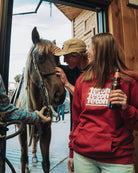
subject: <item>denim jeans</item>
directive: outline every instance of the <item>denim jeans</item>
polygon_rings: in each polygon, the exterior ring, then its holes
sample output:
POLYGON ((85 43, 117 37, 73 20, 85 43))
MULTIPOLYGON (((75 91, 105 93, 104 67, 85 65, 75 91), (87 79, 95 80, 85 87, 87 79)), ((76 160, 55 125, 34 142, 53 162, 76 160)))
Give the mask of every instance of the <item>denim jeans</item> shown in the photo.
POLYGON ((115 164, 105 163, 97 161, 94 160, 81 155, 75 152, 74 153, 74 172, 77 173, 135 173, 134 166, 134 164, 126 164, 128 165, 122 164, 115 164))

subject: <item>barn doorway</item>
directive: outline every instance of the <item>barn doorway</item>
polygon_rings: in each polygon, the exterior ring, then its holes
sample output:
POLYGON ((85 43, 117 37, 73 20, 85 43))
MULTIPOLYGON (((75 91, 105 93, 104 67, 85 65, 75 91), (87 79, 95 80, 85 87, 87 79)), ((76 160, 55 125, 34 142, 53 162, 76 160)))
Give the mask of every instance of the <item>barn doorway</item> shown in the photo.
MULTIPOLYGON (((77 26, 80 30, 84 31, 84 35, 86 43, 88 44, 88 38, 95 34, 99 32, 105 32, 107 31, 106 24, 106 10, 103 10, 101 6, 98 10, 97 12, 96 7, 97 6, 92 6, 91 10, 87 7, 84 13, 84 8, 78 8, 83 6, 74 4, 72 8, 76 8, 80 11, 81 11, 79 14, 83 13, 82 14, 87 16, 83 22, 83 23, 77 21, 80 21, 79 18, 75 20, 73 17, 69 22, 73 23, 71 21, 75 22, 73 26, 77 25, 77 26), (89 24, 92 19, 91 18, 91 14, 88 13, 93 11, 93 9, 95 14, 93 18, 96 19, 96 25, 91 26, 90 28, 89 24)), ((26 43, 26 42, 29 37, 29 33, 27 37, 27 30, 25 30, 25 34, 24 36, 21 30, 20 34, 17 37, 20 38, 17 42, 23 43, 22 48, 17 48, 17 46, 15 46, 15 42, 16 36, 12 38, 12 34, 11 37, 11 52, 9 52, 9 54, 5 54, 6 57, 7 55, 7 62, 5 63, 5 67, 2 69, 6 68, 7 72, 7 76, 10 76, 6 79, 5 77, 5 84, 7 79, 12 81, 14 82, 13 79, 15 76, 14 74, 11 78, 11 69, 13 69, 12 61, 15 62, 20 61, 22 60, 18 58, 20 57, 25 58, 27 55, 27 51, 25 51, 26 54, 22 55, 21 54, 23 49, 25 49, 26 43), (12 60, 12 59, 15 54, 14 50, 21 50, 21 53, 17 51, 17 55, 16 57, 17 59, 12 60), (10 65, 8 62, 8 55, 12 56, 11 58, 10 56, 10 65), (21 41, 21 36, 22 36, 27 39, 21 41), (9 64, 9 66, 6 65, 9 64)), ((49 14, 50 18, 54 17, 54 12, 51 13, 50 9, 51 10, 56 7, 61 12, 68 16, 65 18, 69 18, 69 12, 67 15, 67 11, 62 11, 63 6, 64 7, 68 8, 70 6, 66 6, 66 3, 61 6, 57 4, 52 5, 52 9, 51 8, 51 4, 47 2, 49 1, 45 1, 39 0, 41 1, 35 1, 35 5, 33 9, 33 11, 38 7, 40 8, 39 9, 36 14, 37 16, 44 2, 46 5, 46 2, 49 9, 49 14)), ((32 14, 20 14, 23 13, 29 12, 27 11, 22 11, 20 8, 19 10, 16 14, 12 12, 13 18, 12 16, 12 22, 16 17, 17 17, 16 21, 24 20, 27 20, 28 17, 25 19, 25 16, 30 15, 32 14), (20 16, 21 18, 18 17, 20 16)), ((67 37, 66 35, 65 40, 59 41, 59 38, 55 38, 55 37, 48 39, 56 39, 58 44, 58 40, 59 42, 59 47, 63 47, 62 46, 63 41, 67 40, 69 38, 73 37, 77 37, 82 38, 78 34, 79 31, 74 28, 73 33, 72 33, 67 37)), ((61 159, 63 160, 58 160, 51 171, 52 172, 56 171, 58 173, 56 168, 58 168, 59 167, 54 167, 60 165, 57 163, 65 163, 67 168, 66 160, 68 155, 68 150, 66 147, 65 152, 66 150, 65 157, 61 159)), ((11 152, 8 150, 10 147, 7 142, 7 155, 9 159, 13 156, 13 152, 15 155, 15 159, 18 159, 19 154, 20 156, 20 151, 16 153, 17 152, 12 151, 11 152)), ((47 38, 47 36, 44 29, 43 31, 40 26, 40 32, 42 36, 42 37, 47 38)), ((40 169, 42 171, 40 164, 36 165, 32 168, 36 170, 38 169, 40 173, 40 169)), ((12 30, 11 35, 13 31, 15 34, 18 29, 19 31, 19 25, 17 30, 15 30, 14 28, 13 21, 12 23, 12 30)), ((17 74, 21 74, 23 68, 22 66, 18 64, 20 67, 20 71, 16 71, 17 74)), ((19 163, 16 164, 14 160, 13 159, 13 163, 16 168, 20 169, 19 163)), ((64 136, 68 138, 69 129, 67 125, 66 127, 64 127, 68 130, 66 135, 64 136)), ((15 5, 11 3, 9 7, 14 10, 14 6, 15 5)), ((27 45, 28 50, 31 45, 31 41, 29 44, 29 48, 27 45)), ((37 22, 38 29, 39 31, 39 25, 37 22)), ((15 3, 18 0, 14 0, 14 4, 15 3)), ((79 16, 75 16, 81 18, 81 16, 77 15, 79 16)), ((55 149, 52 151, 56 151, 56 147, 55 149)), ((40 157, 40 162, 41 160, 41 155, 40 157)), ((26 2, 24 1, 23 5, 26 2)), ((31 33, 31 30, 28 32, 31 33)), ((68 142, 68 139, 65 140, 68 142)), ((6 32, 10 32, 10 30, 6 32)), ((67 144, 66 142, 66 146, 68 146, 67 144)), ((5 76, 4 72, 3 75, 5 76)), ((25 65, 25 60, 24 63, 25 65)))
MULTIPOLYGON (((57 46, 61 48, 64 40, 72 38, 71 25, 71 21, 60 11, 58 9, 55 5, 48 2, 43 2, 39 7, 36 13, 34 13, 35 9, 38 7, 39 3, 35 1, 27 1, 19 4, 19 0, 14 0, 12 21, 11 38, 10 60, 9 69, 9 90, 12 94, 16 88, 16 82, 15 80, 16 76, 21 75, 27 59, 31 45, 32 47, 31 33, 34 27, 36 26, 41 38, 51 40, 51 41, 56 40, 57 46)), ((50 169, 52 173, 56 171, 62 172, 60 167, 67 171, 68 142, 68 137, 70 126, 69 122, 70 117, 69 110, 69 104, 68 100, 65 104, 65 108, 67 113, 64 114, 64 121, 61 117, 61 122, 52 123, 52 136, 50 148, 50 160, 51 164, 50 169)), ((21 152, 18 136, 7 141, 6 148, 6 155, 7 157, 13 165, 16 171, 20 173, 21 169, 20 158, 21 152), (16 146, 14 145, 16 142, 16 146)), ((29 159, 29 168, 31 172, 43 172, 41 164, 42 158, 39 144, 38 142, 37 153, 38 162, 35 164, 32 163, 32 146, 28 147, 29 159)), ((12 126, 8 133, 15 130, 14 126, 12 126)), ((8 172, 8 167, 6 167, 6 172, 8 172)), ((62 59, 61 58, 61 63, 64 63, 62 59)))

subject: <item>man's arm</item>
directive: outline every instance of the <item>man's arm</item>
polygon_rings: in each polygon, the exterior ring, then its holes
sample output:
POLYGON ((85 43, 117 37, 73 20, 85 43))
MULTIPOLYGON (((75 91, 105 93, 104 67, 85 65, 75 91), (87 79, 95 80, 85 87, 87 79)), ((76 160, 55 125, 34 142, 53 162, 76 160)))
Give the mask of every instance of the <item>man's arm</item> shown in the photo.
POLYGON ((60 78, 62 82, 68 91, 73 95, 74 91, 74 87, 68 80, 65 73, 64 72, 60 67, 56 67, 55 71, 56 69, 56 73, 59 77, 60 75, 60 78))
POLYGON ((43 123, 49 121, 51 121, 51 118, 43 115, 44 111, 45 111, 46 107, 43 107, 40 111, 30 112, 25 111, 22 109, 17 108, 12 104, 10 102, 9 98, 6 93, 5 87, 1 75, 0 76, 0 114, 2 114, 4 119, 7 120, 11 120, 11 119, 24 121, 26 123, 38 123, 42 122, 43 123))
POLYGON ((75 88, 72 84, 68 82, 68 83, 65 84, 66 89, 73 95, 74 91, 74 87, 75 88))
MULTIPOLYGON (((64 88, 65 86, 67 90, 73 95, 74 91, 74 87, 68 80, 66 75, 62 69, 63 68, 57 67, 56 68, 56 75, 57 73, 58 77, 59 75, 62 82, 64 84, 64 88)), ((56 46, 54 46, 51 50, 52 54, 54 54, 62 50, 58 47, 56 46)))

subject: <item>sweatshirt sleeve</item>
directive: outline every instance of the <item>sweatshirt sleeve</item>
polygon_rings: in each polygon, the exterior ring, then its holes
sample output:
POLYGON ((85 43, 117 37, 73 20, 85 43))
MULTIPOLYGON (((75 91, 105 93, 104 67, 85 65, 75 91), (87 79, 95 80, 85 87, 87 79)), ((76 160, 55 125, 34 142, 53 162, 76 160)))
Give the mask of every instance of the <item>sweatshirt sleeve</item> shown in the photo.
POLYGON ((69 143, 70 152, 69 155, 70 158, 73 158, 73 148, 72 146, 73 138, 75 130, 79 123, 79 117, 81 110, 81 105, 80 100, 81 102, 80 93, 80 78, 78 78, 77 82, 76 80, 75 88, 73 96, 72 108, 72 112, 73 124, 72 131, 70 132, 69 139, 70 140, 69 143))
POLYGON ((125 110, 121 110, 121 114, 124 120, 126 125, 129 129, 138 130, 138 80, 136 81, 137 80, 133 80, 131 84, 128 86, 130 86, 128 92, 127 97, 128 95, 128 105, 126 109, 125 110))
POLYGON ((11 104, 8 96, 7 96, 5 88, 1 75, 0 76, 0 114, 2 114, 4 119, 7 120, 11 120, 11 119, 24 121, 26 123, 37 123, 39 120, 39 116, 34 112, 27 112, 22 109, 17 108, 12 104, 11 104))

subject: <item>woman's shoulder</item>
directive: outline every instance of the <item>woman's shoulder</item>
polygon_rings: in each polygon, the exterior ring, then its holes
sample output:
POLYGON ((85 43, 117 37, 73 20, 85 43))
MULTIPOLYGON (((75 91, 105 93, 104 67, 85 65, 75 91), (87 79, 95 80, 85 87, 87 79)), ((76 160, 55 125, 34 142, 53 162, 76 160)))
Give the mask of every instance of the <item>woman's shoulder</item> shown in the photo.
POLYGON ((80 75, 77 80, 78 83, 81 83, 83 75, 84 74, 80 74, 80 75))
POLYGON ((77 88, 81 86, 83 82, 82 81, 83 74, 81 74, 77 79, 75 85, 77 88))

